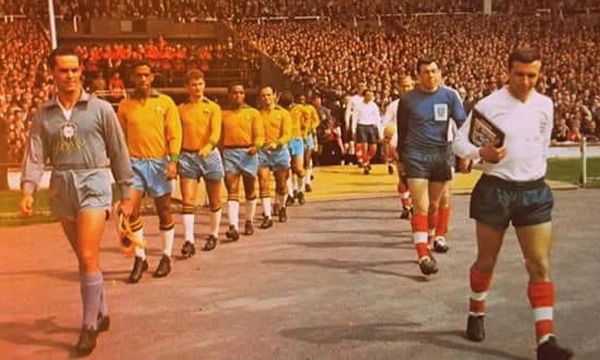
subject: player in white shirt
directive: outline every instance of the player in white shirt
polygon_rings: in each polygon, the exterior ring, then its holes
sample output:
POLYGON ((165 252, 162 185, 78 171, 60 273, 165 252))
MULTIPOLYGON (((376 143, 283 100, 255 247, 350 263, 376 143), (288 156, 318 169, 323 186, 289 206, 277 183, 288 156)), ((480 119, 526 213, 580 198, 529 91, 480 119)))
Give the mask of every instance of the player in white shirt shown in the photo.
POLYGON ((370 162, 377 152, 377 145, 379 141, 379 130, 381 126, 381 117, 379 108, 374 100, 374 95, 372 90, 367 89, 363 93, 363 100, 353 105, 353 110, 352 133, 356 142, 356 152, 359 163, 362 163, 365 175, 369 174, 371 169, 370 162))
POLYGON ((537 341, 537 360, 572 359, 573 352, 557 344, 553 326, 554 287, 550 277, 549 257, 552 244, 552 232, 551 213, 553 202, 552 192, 544 180, 547 167, 546 158, 553 125, 553 102, 548 98, 534 90, 541 71, 541 55, 537 49, 525 47, 515 49, 510 55, 508 61, 508 85, 476 103, 475 108, 505 133, 504 145, 498 148, 491 144, 480 147, 474 146, 468 138, 472 117, 461 127, 453 145, 454 154, 473 160, 481 159, 486 163, 486 167, 471 196, 470 216, 476 220, 477 257, 470 270, 471 293, 467 329, 467 337, 474 341, 482 341, 485 336, 484 326, 485 300, 489 290, 493 272, 506 230, 511 222, 515 229, 529 275, 528 296, 533 312, 537 341))
MULTIPOLYGON (((354 155, 356 152, 354 139, 357 134, 351 133, 351 129, 353 128, 353 124, 356 120, 356 116, 354 115, 354 111, 355 105, 363 100, 363 93, 366 88, 366 83, 360 81, 357 85, 357 93, 349 97, 349 102, 347 103, 346 110, 344 116, 344 123, 346 127, 346 133, 349 134, 348 149, 347 147, 346 152, 350 155, 354 155)), ((362 158, 362 154, 356 154, 357 158, 357 162, 361 165, 362 158)))

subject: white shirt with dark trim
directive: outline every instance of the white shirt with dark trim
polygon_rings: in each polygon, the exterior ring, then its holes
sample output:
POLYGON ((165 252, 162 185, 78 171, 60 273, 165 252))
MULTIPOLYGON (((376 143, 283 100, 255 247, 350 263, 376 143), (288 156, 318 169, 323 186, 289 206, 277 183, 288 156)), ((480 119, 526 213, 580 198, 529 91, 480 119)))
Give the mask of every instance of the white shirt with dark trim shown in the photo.
POLYGON ((353 118, 354 118, 352 128, 353 133, 356 134, 356 129, 357 125, 370 125, 375 126, 379 129, 381 125, 381 120, 380 111, 376 103, 372 100, 365 104, 364 99, 354 105, 353 118))
POLYGON ((356 104, 362 102, 363 100, 363 96, 357 94, 352 96, 351 96, 347 105, 344 116, 345 123, 348 129, 352 129, 355 128, 356 118, 354 112, 356 104))
MULTIPOLYGON (((553 104, 551 99, 535 91, 531 93, 526 102, 522 102, 511 95, 505 87, 486 97, 477 103, 474 107, 501 129, 505 134, 506 157, 497 164, 486 163, 483 170, 486 174, 491 175, 510 181, 531 181, 544 177, 547 169, 546 159, 549 146, 554 119, 553 110, 553 104)), ((458 135, 453 142, 453 150, 456 155, 473 160, 480 160, 479 148, 470 143, 468 137, 471 124, 471 114, 459 130, 458 135)))

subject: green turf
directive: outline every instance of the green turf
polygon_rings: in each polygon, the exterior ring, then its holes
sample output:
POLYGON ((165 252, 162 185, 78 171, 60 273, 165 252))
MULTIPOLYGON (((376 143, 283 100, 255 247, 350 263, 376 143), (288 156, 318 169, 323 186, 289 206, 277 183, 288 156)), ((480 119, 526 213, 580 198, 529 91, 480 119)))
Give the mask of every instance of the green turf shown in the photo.
MULTIPOLYGON (((547 179, 578 184, 581 184, 581 169, 582 167, 581 160, 577 159, 550 159, 548 162, 548 166, 547 179)), ((600 187, 600 158, 592 158, 587 160, 587 167, 588 187, 600 187)))

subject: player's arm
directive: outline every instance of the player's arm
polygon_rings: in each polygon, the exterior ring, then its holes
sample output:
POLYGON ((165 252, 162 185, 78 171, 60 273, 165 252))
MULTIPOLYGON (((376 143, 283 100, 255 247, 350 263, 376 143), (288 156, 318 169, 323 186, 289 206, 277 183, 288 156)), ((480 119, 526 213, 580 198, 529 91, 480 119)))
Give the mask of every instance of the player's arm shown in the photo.
POLYGON ((286 110, 282 111, 283 115, 282 128, 282 132, 280 137, 277 142, 277 147, 279 147, 290 142, 291 138, 292 121, 291 116, 286 110))
POLYGON ((205 157, 209 155, 212 151, 219 143, 221 137, 222 127, 222 112, 220 107, 215 103, 211 112, 210 125, 210 133, 209 137, 208 142, 201 151, 200 155, 205 157))
POLYGON ((127 128, 126 114, 124 102, 126 101, 125 99, 120 102, 118 107, 117 114, 118 121, 126 141, 127 143, 128 139, 127 128))
POLYGON ((165 137, 167 149, 169 157, 169 162, 166 173, 167 179, 174 179, 177 175, 177 164, 179 160, 182 143, 182 128, 181 121, 178 110, 172 99, 168 98, 166 99, 165 126, 165 137))
POLYGON ((29 136, 25 148, 25 153, 22 166, 21 181, 22 198, 20 204, 20 209, 23 215, 30 216, 33 214, 33 207, 34 199, 33 195, 42 177, 44 170, 44 165, 49 152, 49 145, 46 139, 43 137, 41 124, 42 120, 41 116, 42 110, 35 114, 29 136))
POLYGON ((467 118, 467 114, 466 114, 463 106, 459 96, 457 92, 453 90, 452 95, 453 93, 452 102, 452 117, 455 123, 456 123, 456 127, 459 128, 464 124, 467 118))
POLYGON ((107 103, 102 109, 102 117, 104 125, 105 140, 107 155, 109 157, 111 169, 116 182, 120 189, 120 193, 121 199, 125 199, 130 198, 130 187, 133 182, 133 172, 131 166, 127 145, 116 114, 110 105, 107 103))
POLYGON ((253 145, 249 152, 250 154, 256 153, 257 150, 264 145, 265 139, 264 127, 262 118, 257 110, 252 109, 252 141, 253 145))

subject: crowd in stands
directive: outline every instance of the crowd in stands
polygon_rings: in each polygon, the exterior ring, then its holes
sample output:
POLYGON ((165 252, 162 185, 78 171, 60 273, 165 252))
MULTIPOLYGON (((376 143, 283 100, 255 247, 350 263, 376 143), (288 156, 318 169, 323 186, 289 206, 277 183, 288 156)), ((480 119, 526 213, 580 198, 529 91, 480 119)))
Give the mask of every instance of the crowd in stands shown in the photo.
MULTIPOLYGON (((188 68, 198 68, 208 71, 233 59, 232 54, 243 46, 254 46, 272 58, 301 89, 325 94, 326 100, 337 100, 363 82, 375 92, 381 110, 398 95, 397 82, 402 75, 412 74, 418 57, 427 54, 437 58, 444 73, 445 84, 458 90, 468 110, 478 99, 503 86, 506 79, 506 55, 513 46, 526 43, 540 47, 544 55, 544 67, 538 90, 552 97, 556 107, 553 140, 557 143, 599 137, 600 105, 600 29, 591 25, 587 15, 571 16, 496 15, 492 17, 463 15, 404 17, 360 27, 350 21, 323 20, 304 22, 287 21, 275 22, 238 22, 234 27, 245 40, 235 43, 231 39, 223 44, 171 44, 160 38, 143 44, 118 43, 107 45, 85 45, 78 48, 84 62, 86 87, 91 91, 106 90, 119 94, 124 87, 129 87, 128 65, 140 58, 149 59, 164 77, 156 83, 160 86, 181 86, 180 81, 188 68)), ((0 59, 0 116, 7 135, 10 160, 21 160, 25 138, 32 114, 40 103, 51 96, 52 88, 48 69, 42 59, 50 47, 42 29, 33 21, 1 22, 0 59)), ((250 18, 266 8, 297 14, 313 14, 326 8, 334 8, 340 3, 335 0, 311 2, 313 10, 298 10, 308 2, 296 0, 203 1, 185 0, 137 1, 116 1, 56 0, 57 8, 88 7, 110 9, 114 2, 137 11, 144 5, 154 9, 172 6, 194 7, 201 3, 207 6, 222 6, 229 14, 238 11, 250 18)), ((0 0, 1 11, 27 13, 33 3, 41 6, 42 1, 0 0)), ((381 6, 392 8, 404 1, 382 0, 373 2, 347 1, 347 8, 359 11, 361 6, 381 6)), ((557 2, 563 8, 577 9, 598 5, 598 0, 557 2)), ((526 0, 519 3, 530 8, 550 6, 552 2, 543 0, 526 0)), ((495 6, 505 6, 508 12, 513 12, 518 2, 496 0, 495 6)), ((436 0, 418 2, 423 6, 441 3, 436 0)), ((470 1, 451 2, 466 7, 470 1)))
POLYGON ((8 158, 10 162, 19 162, 22 158, 24 148, 23 147, 31 124, 31 116, 36 112, 39 105, 50 97, 52 90, 52 82, 48 70, 40 60, 45 59, 50 47, 49 43, 43 35, 42 31, 31 20, 9 24, 0 23, 0 32, 2 36, 0 40, 0 122, 0 128, 5 130, 8 146, 8 158))
MULTIPOLYGON (((311 1, 299 0, 248 0, 244 1, 232 0, 54 0, 56 15, 69 19, 75 17, 84 21, 93 18, 163 18, 181 22, 187 22, 199 20, 231 18, 241 19, 272 17, 325 16, 334 19, 349 19, 355 16, 362 17, 396 14, 476 12, 483 9, 483 0, 315 0, 311 1)), ((559 1, 549 0, 493 0, 493 11, 512 14, 533 12, 538 9, 543 9, 566 13, 583 12, 590 8, 600 9, 600 0, 563 0, 559 1)), ((35 16, 42 16, 47 13, 47 0, 0 0, 0 14, 9 14, 35 16)))
MULTIPOLYGON (((397 81, 402 75, 413 74, 417 58, 426 54, 438 59, 444 74, 445 84, 460 91, 468 108, 479 99, 503 86, 506 80, 506 54, 516 45, 526 43, 540 47, 544 56, 544 72, 537 90, 552 97, 556 105, 556 120, 564 119, 571 132, 580 127, 582 133, 598 137, 597 127, 600 115, 600 28, 589 26, 583 17, 568 17, 562 20, 546 16, 519 16, 497 15, 491 18, 478 15, 463 15, 458 18, 447 16, 415 17, 404 19, 400 25, 389 27, 358 27, 342 22, 313 22, 245 23, 237 25, 237 30, 262 51, 272 57, 293 80, 306 91, 316 91, 332 97, 339 97, 360 82, 366 82, 367 87, 375 91, 376 101, 382 110, 398 94, 397 81)), ((580 136, 572 135, 568 139, 578 140, 580 136)))
POLYGON ((114 43, 103 45, 81 45, 76 48, 83 62, 85 80, 83 84, 92 91, 113 90, 111 83, 118 85, 117 93, 125 87, 132 87, 130 75, 131 65, 138 60, 147 60, 153 67, 158 75, 154 86, 161 87, 184 87, 184 78, 186 71, 193 68, 199 69, 206 73, 209 86, 223 86, 227 84, 211 84, 211 70, 218 71, 219 77, 224 79, 237 77, 241 77, 248 81, 257 73, 258 63, 255 52, 243 44, 235 44, 231 38, 224 42, 212 42, 205 44, 180 44, 170 43, 160 36, 143 43, 114 43))

